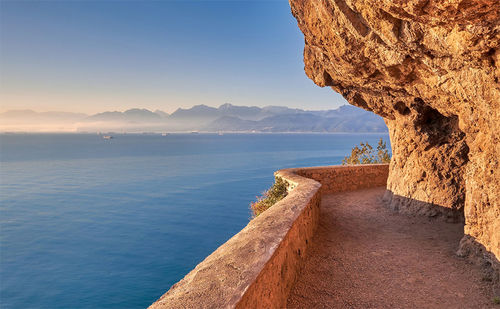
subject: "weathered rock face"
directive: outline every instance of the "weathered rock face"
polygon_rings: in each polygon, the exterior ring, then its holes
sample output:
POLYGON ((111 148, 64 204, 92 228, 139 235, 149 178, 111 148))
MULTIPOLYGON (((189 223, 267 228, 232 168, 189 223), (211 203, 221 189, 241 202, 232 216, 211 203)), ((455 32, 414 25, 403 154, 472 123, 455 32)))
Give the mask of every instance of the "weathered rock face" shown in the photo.
POLYGON ((328 86, 340 93, 352 104, 374 112, 384 117, 389 128, 393 153, 388 182, 388 197, 391 207, 406 212, 457 217, 465 216, 465 235, 460 252, 485 250, 500 258, 500 189, 499 182, 500 139, 500 1, 494 0, 290 0, 292 11, 305 37, 304 61, 306 74, 319 86, 328 86))

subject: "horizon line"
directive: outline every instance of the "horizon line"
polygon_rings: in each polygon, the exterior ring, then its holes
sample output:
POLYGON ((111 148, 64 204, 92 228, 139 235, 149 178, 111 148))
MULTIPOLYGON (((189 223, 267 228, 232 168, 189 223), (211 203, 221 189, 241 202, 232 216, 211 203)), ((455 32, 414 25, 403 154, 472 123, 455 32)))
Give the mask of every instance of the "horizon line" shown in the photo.
POLYGON ((177 107, 174 111, 170 113, 160 109, 154 109, 139 107, 134 107, 122 110, 105 110, 97 112, 82 112, 62 110, 51 110, 41 111, 29 108, 9 109, 0 109, 0 114, 11 112, 23 112, 46 113, 65 113, 78 114, 93 115, 108 112, 119 112, 121 113, 132 110, 146 110, 154 113, 155 112, 159 111, 170 115, 174 113, 179 110, 188 110, 200 106, 204 106, 212 108, 218 109, 225 105, 229 105, 239 107, 248 107, 253 108, 253 107, 262 109, 272 107, 282 107, 291 109, 295 109, 305 111, 326 111, 339 109, 340 107, 347 106, 351 106, 358 107, 351 104, 344 104, 336 107, 334 106, 330 109, 307 109, 295 107, 290 107, 286 105, 266 105, 261 107, 256 105, 238 105, 230 103, 224 103, 218 106, 203 104, 196 104, 189 107, 177 107))

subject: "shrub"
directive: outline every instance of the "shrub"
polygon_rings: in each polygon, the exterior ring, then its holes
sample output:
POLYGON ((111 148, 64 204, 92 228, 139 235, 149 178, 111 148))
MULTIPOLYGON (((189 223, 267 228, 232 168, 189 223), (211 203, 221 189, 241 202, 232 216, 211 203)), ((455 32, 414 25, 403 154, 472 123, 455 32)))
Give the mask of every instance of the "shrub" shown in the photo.
POLYGON ((493 303, 497 305, 500 304, 500 297, 499 296, 495 296, 493 299, 493 303))
POLYGON ((261 196, 257 196, 257 200, 249 205, 251 209, 253 214, 253 219, 282 199, 287 195, 287 183, 281 177, 276 177, 275 182, 268 190, 263 192, 261 196))
POLYGON ((350 156, 346 157, 342 160, 342 165, 355 164, 362 164, 385 163, 390 163, 391 157, 386 147, 386 144, 381 137, 375 150, 368 142, 364 143, 360 143, 360 145, 353 148, 350 156))

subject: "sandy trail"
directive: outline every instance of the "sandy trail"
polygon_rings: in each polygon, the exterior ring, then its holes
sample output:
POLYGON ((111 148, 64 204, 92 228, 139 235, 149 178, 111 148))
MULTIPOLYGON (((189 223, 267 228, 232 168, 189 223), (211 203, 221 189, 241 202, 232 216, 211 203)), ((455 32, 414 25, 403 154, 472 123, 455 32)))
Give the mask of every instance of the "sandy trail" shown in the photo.
POLYGON ((500 308, 492 302, 492 292, 488 283, 482 280, 480 269, 455 255, 458 244, 463 232, 463 225, 447 223, 422 217, 411 217, 395 213, 382 206, 381 198, 384 192, 384 188, 371 189, 327 195, 322 198, 320 223, 303 271, 288 300, 288 308, 500 308))

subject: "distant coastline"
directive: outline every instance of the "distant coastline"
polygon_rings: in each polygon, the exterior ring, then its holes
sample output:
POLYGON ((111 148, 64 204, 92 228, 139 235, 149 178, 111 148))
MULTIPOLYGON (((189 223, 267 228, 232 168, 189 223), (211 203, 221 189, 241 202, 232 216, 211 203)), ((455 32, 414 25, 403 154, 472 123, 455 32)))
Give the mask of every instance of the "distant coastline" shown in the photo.
POLYGON ((333 110, 310 111, 278 106, 257 107, 253 106, 237 106, 225 103, 217 108, 204 105, 197 105, 187 109, 180 108, 171 114, 159 110, 153 111, 145 109, 130 109, 123 112, 114 111, 88 115, 79 113, 61 112, 37 112, 30 110, 14 110, 0 113, 0 132, 55 133, 131 133, 187 133, 195 131, 202 133, 348 133, 382 133, 387 132, 387 128, 382 118, 372 113, 350 105, 345 105, 333 110))
MULTIPOLYGON (((359 135, 359 134, 380 136, 381 135, 388 135, 390 132, 318 132, 258 132, 236 131, 227 132, 223 131, 223 135, 294 135, 304 134, 317 135, 359 135)), ((6 131, 4 132, 0 131, 0 136, 3 135, 97 135, 97 132, 86 132, 82 131, 72 132, 68 131, 54 132, 38 132, 22 131, 12 132, 6 131)), ((111 131, 107 132, 103 131, 100 135, 107 135, 111 134, 116 136, 125 135, 158 135, 160 136, 164 133, 158 132, 115 132, 111 131)), ((192 133, 179 131, 180 132, 168 132, 168 135, 192 135, 192 133)), ((213 132, 206 131, 202 132, 198 132, 199 135, 220 135, 219 132, 213 132)))

